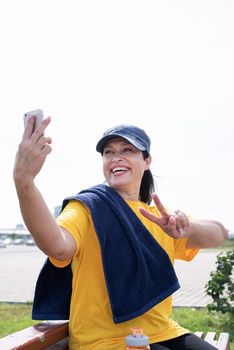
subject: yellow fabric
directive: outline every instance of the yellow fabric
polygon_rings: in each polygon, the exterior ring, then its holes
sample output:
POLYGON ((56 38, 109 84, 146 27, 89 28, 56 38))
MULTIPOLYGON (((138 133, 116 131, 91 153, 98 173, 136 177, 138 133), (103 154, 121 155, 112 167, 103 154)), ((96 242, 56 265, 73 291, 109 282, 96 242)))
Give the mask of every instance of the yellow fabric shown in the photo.
MULTIPOLYGON (((77 242, 77 250, 75 255, 72 260, 73 282, 72 286, 73 288, 71 304, 69 328, 70 327, 69 346, 69 350, 122 350, 124 347, 125 337, 130 333, 130 329, 136 327, 143 328, 145 334, 150 337, 150 343, 166 340, 187 333, 188 331, 169 318, 172 307, 172 297, 169 297, 151 309, 143 315, 132 320, 119 324, 114 324, 104 277, 99 244, 93 225, 89 209, 82 204, 76 201, 71 201, 57 219, 58 224, 63 227, 71 233, 77 242)), ((191 260, 196 254, 198 250, 192 249, 186 249, 186 245, 187 239, 174 240, 162 231, 159 227, 148 220, 141 215, 138 209, 141 206, 157 214, 155 207, 150 207, 146 204, 142 202, 138 202, 126 201, 154 237, 168 254, 173 264, 175 258, 186 260, 191 260)), ((50 259, 58 267, 66 266, 69 262, 60 262, 50 259)))

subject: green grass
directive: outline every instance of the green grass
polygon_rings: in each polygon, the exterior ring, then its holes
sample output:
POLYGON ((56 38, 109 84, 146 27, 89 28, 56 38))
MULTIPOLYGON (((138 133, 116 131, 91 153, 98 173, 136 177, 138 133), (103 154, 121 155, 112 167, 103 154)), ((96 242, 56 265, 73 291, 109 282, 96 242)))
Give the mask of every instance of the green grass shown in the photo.
POLYGON ((214 331, 218 333, 218 334, 222 332, 226 332, 230 334, 231 342, 231 350, 234 350, 234 317, 230 318, 230 314, 223 314, 219 312, 210 312, 205 308, 200 309, 188 308, 174 308, 172 318, 178 322, 182 326, 188 329, 193 332, 198 331, 208 332, 209 331, 214 331))
POLYGON ((213 250, 217 251, 217 250, 221 252, 225 252, 227 250, 234 248, 234 239, 228 239, 226 240, 220 245, 216 247, 212 248, 205 248, 201 250, 209 251, 213 250))
POLYGON ((31 319, 31 315, 32 305, 30 304, 16 304, 0 303, 0 338, 11 333, 13 333, 17 331, 27 327, 38 322, 32 321, 31 319))
POLYGON ((234 239, 227 239, 227 241, 226 239, 220 247, 217 248, 234 248, 234 239))
MULTIPOLYGON (((217 333, 226 332, 230 333, 231 339, 231 350, 234 350, 234 317, 230 318, 227 314, 225 315, 215 312, 209 313, 205 308, 200 309, 188 308, 174 308, 172 316, 173 319, 180 323, 180 325, 185 327, 192 331, 202 331, 206 332, 211 331, 216 331, 217 333)), ((31 320, 31 316, 32 304, 12 304, 0 303, 0 338, 4 336, 35 324, 37 322, 31 320)))

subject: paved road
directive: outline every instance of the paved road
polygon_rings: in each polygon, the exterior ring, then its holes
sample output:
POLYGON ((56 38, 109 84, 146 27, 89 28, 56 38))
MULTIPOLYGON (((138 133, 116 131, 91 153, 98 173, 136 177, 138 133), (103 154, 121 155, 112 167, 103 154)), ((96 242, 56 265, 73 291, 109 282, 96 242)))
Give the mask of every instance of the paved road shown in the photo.
MULTIPOLYGON (((9 246, 6 248, 1 248, 0 253, 0 302, 25 302, 33 300, 34 290, 35 283, 39 272, 46 258, 44 254, 35 246, 9 246)), ((189 262, 177 261, 175 267, 181 286, 180 290, 174 294, 174 306, 181 306, 204 307, 212 300, 205 294, 204 287, 210 277, 210 272, 215 270, 215 264, 217 253, 217 251, 201 251, 193 261, 189 262)))
POLYGON ((192 261, 188 262, 177 260, 175 263, 175 268, 181 287, 178 291, 174 293, 173 300, 173 306, 186 306, 203 307, 212 301, 211 297, 205 293, 205 286, 207 282, 210 278, 210 272, 216 270, 216 266, 215 262, 219 251, 215 250, 201 250, 198 254, 192 261))

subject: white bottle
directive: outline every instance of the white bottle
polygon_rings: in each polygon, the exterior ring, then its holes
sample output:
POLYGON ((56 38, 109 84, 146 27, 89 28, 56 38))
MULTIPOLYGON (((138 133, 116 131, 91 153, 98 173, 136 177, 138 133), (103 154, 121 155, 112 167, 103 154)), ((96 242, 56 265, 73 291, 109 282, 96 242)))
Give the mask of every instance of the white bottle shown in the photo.
POLYGON ((126 346, 125 345, 125 350, 150 350, 149 341, 149 337, 143 334, 143 329, 141 328, 131 328, 132 334, 128 335, 126 338, 125 342, 126 346))

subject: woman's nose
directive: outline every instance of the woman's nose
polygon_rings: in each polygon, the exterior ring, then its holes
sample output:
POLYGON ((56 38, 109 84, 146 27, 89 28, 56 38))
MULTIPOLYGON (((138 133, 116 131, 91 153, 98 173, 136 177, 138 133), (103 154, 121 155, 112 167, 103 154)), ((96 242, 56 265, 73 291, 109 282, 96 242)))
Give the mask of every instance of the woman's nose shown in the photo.
POLYGON ((116 156, 113 156, 112 161, 116 161, 114 162, 119 161, 121 160, 121 157, 118 155, 114 155, 116 156))
POLYGON ((121 160, 121 154, 118 152, 116 152, 113 154, 112 161, 117 161, 121 160))

